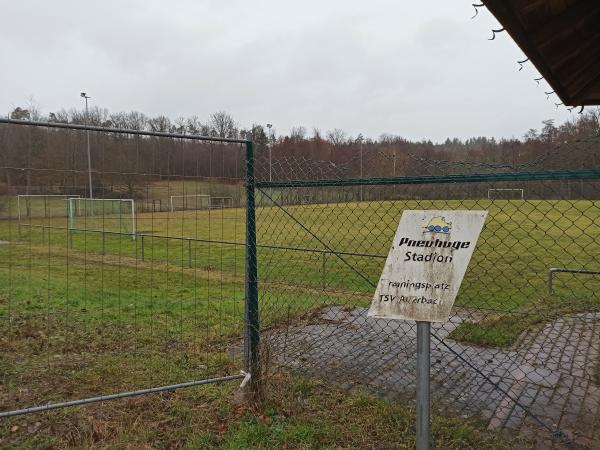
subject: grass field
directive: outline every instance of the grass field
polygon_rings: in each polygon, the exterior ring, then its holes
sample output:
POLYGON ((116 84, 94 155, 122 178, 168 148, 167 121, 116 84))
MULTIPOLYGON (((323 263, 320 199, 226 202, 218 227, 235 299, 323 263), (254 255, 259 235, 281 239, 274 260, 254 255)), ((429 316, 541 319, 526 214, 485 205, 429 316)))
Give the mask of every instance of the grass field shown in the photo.
MULTIPOLYGON (((564 275, 557 276, 554 296, 547 295, 547 272, 550 267, 600 270, 600 202, 582 201, 421 201, 374 202, 292 206, 285 207, 293 218, 274 207, 257 209, 258 243, 286 248, 282 249, 259 248, 259 279, 273 291, 262 312, 267 317, 289 307, 289 289, 281 298, 275 286, 299 286, 321 292, 331 303, 334 292, 338 302, 367 305, 384 262, 384 258, 344 255, 344 261, 331 254, 323 254, 323 242, 336 251, 364 254, 385 255, 403 209, 487 209, 490 213, 457 300, 457 305, 484 310, 488 318, 480 324, 462 326, 453 336, 462 340, 494 345, 509 345, 528 326, 566 312, 592 309, 598 306, 599 277, 564 275), (289 248, 314 249, 310 253, 289 248), (371 282, 366 282, 357 272, 366 276, 371 282)), ((205 272, 241 292, 244 269, 244 246, 182 240, 176 238, 244 243, 245 214, 243 209, 232 208, 208 211, 180 211, 172 213, 137 214, 138 233, 155 236, 133 239, 125 236, 86 232, 73 233, 71 255, 102 256, 103 260, 118 258, 121 266, 141 265, 142 251, 146 261, 168 263, 197 280, 205 272)), ((39 229, 23 227, 21 240, 41 251, 65 252, 67 245, 66 229, 42 233, 39 229)), ((108 216, 101 219, 80 218, 75 226, 89 230, 120 231, 123 218, 108 216)), ((65 218, 30 220, 33 225, 66 227, 65 218)), ((291 303, 301 309, 314 301, 305 302, 303 290, 291 303)), ((8 234, 5 223, 2 235, 8 234)), ((13 234, 17 231, 13 222, 13 234)))
MULTIPOLYGON (((245 251, 244 243, 246 213, 240 208, 214 210, 141 213, 137 216, 138 237, 96 231, 115 231, 117 217, 81 218, 75 226, 87 230, 68 234, 66 217, 32 219, 0 222, 0 262, 0 342, 4 350, 0 354, 0 410, 46 402, 235 373, 242 367, 239 355, 231 352, 242 336, 245 251)), ((523 330, 565 313, 599 309, 600 280, 596 277, 559 275, 553 296, 546 292, 547 270, 551 267, 600 270, 600 201, 429 201, 423 200, 286 206, 289 215, 274 206, 257 209, 258 243, 286 248, 258 248, 262 325, 270 326, 329 304, 367 306, 385 260, 371 256, 343 256, 345 262, 325 252, 321 241, 338 252, 386 255, 403 209, 489 209, 489 215, 456 304, 484 312, 484 321, 460 326, 450 337, 479 344, 504 346, 512 344, 523 330)), ((293 448, 333 447, 335 442, 345 442, 348 448, 383 448, 384 436, 376 431, 372 444, 357 440, 365 425, 345 416, 354 406, 351 402, 380 402, 360 395, 346 400, 311 388, 305 402, 275 401, 270 414, 234 410, 229 406, 232 384, 160 396, 166 411, 180 410, 171 420, 162 413, 155 414, 181 432, 177 445, 199 448, 219 445, 225 448, 266 448, 288 444, 293 448), (315 410, 340 401, 344 408, 315 420, 315 410), (190 399, 211 412, 198 420, 190 399), (340 422, 356 428, 357 435, 346 434, 340 422), (210 430, 198 436, 194 428, 210 430)), ((136 411, 145 433, 140 440, 158 439, 169 447, 168 427, 143 413, 149 400, 130 400, 113 409, 101 406, 44 414, 39 428, 34 417, 4 421, 1 445, 28 448, 49 446, 117 446, 130 436, 125 428, 117 430, 106 417, 125 419, 125 410, 136 411), (57 416, 63 425, 73 420, 81 424, 78 434, 64 437, 49 418, 57 416), (26 432, 32 427, 46 430, 42 434, 26 432)), ((445 448, 465 448, 450 439, 461 435, 469 443, 488 439, 503 449, 504 442, 467 424, 462 427, 441 418, 437 426, 445 448)), ((400 421, 412 413, 405 408, 377 403, 367 424, 384 423, 390 419, 376 408, 395 414, 400 421)), ((397 435, 409 448, 413 438, 397 435)))

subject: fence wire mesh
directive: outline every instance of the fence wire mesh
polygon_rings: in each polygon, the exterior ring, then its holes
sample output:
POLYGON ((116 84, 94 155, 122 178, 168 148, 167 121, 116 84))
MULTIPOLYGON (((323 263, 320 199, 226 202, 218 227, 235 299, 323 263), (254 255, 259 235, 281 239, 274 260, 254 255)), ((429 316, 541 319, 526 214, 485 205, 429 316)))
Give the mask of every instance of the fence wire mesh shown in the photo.
POLYGON ((600 400, 599 370, 600 284, 600 139, 584 139, 520 155, 510 149, 485 161, 448 160, 404 151, 399 143, 338 149, 318 158, 288 154, 267 158, 266 148, 258 148, 256 160, 246 141, 196 140, 189 136, 93 129, 90 133, 93 197, 89 194, 85 130, 5 123, 0 125, 0 313, 1 357, 0 414, 50 402, 110 398, 157 391, 163 386, 180 386, 238 377, 240 367, 252 370, 255 384, 279 372, 298 372, 322 378, 340 388, 364 387, 393 398, 412 399, 415 388, 415 324, 366 318, 366 312, 402 211, 410 209, 486 209, 490 212, 449 322, 432 327, 432 383, 436 410, 484 421, 488 428, 521 435, 543 447, 589 447, 597 436, 595 426, 600 400), (257 373, 259 338, 262 374, 257 373), (259 287, 260 311, 253 301, 259 287))
POLYGON ((68 401, 95 401, 239 378, 242 360, 230 347, 242 337, 244 316, 245 197, 243 188, 245 141, 231 141, 131 131, 92 129, 65 125, 61 128, 6 123, 0 123, 0 415, 9 416, 24 408, 40 406, 39 410, 68 401), (91 172, 86 157, 86 135, 90 134, 91 172), (172 198, 185 199, 173 206, 172 198), (93 188, 90 196, 89 177, 93 188))
POLYGON ((346 156, 307 163, 295 157, 257 158, 257 226, 259 267, 263 368, 267 375, 290 370, 323 378, 339 387, 366 387, 385 396, 410 400, 414 397, 416 378, 416 327, 415 323, 366 318, 366 313, 403 210, 486 210, 490 211, 449 321, 432 327, 432 389, 436 410, 485 421, 486 427, 529 439, 541 448, 589 447, 598 436, 595 428, 600 400, 599 372, 600 330, 600 138, 566 143, 528 155, 528 159, 508 154, 495 161, 449 161, 417 156, 387 145, 349 158, 344 147, 338 151, 346 156))

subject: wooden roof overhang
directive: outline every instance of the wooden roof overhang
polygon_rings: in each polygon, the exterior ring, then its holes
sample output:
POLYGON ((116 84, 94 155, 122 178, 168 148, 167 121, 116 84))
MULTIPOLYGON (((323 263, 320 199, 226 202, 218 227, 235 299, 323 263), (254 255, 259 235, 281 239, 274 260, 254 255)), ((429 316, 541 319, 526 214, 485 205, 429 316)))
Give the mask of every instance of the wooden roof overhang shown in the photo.
POLYGON ((553 89, 566 106, 595 105, 600 104, 600 0, 481 0, 502 25, 553 89))

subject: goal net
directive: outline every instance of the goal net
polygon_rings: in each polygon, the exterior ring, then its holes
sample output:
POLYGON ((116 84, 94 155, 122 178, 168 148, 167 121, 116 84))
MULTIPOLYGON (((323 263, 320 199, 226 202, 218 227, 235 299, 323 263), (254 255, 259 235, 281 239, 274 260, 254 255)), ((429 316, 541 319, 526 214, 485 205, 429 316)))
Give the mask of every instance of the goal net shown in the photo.
POLYGON ((188 195, 173 195, 169 197, 169 203, 171 212, 177 211, 188 210, 192 210, 209 209, 211 202, 211 196, 207 194, 192 194, 188 195))
POLYGON ((214 209, 233 208, 233 198, 231 197, 220 197, 214 196, 210 198, 210 209, 214 209))
POLYGON ((488 200, 494 200, 498 199, 507 200, 524 200, 524 189, 520 188, 498 188, 494 189, 488 189, 487 196, 488 200))
POLYGON ((136 220, 135 203, 133 199, 107 199, 85 198, 68 198, 68 207, 69 229, 72 231, 84 230, 93 231, 107 231, 115 233, 122 233, 131 235, 135 240, 136 228, 136 220))
POLYGON ((313 200, 312 195, 308 194, 300 194, 299 203, 305 205, 314 203, 313 202, 313 200))
POLYGON ((19 222, 23 219, 34 218, 67 217, 67 200, 70 198, 79 198, 79 195, 47 194, 48 195, 21 194, 17 196, 17 212, 19 222))

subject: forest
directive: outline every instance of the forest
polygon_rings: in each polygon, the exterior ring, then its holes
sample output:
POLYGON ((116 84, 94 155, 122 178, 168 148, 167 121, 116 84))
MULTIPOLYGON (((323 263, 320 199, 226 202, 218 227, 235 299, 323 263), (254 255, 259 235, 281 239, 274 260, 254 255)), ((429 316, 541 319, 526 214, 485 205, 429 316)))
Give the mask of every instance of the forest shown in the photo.
MULTIPOLYGON (((95 106, 87 113, 76 109, 43 115, 33 107, 17 107, 8 115, 11 119, 91 125, 110 128, 230 138, 252 139, 255 143, 257 160, 255 169, 259 180, 363 178, 386 176, 407 176, 524 171, 569 170, 600 167, 600 109, 590 109, 561 124, 546 119, 539 129, 530 128, 519 138, 493 138, 477 136, 467 139, 448 138, 443 142, 411 141, 400 136, 385 134, 375 139, 348 135, 341 129, 325 131, 296 126, 287 135, 278 135, 269 128, 257 123, 244 129, 228 112, 218 111, 204 121, 195 116, 173 120, 165 116, 150 117, 136 111, 113 113, 95 106)), ((244 147, 239 144, 194 141, 183 138, 152 137, 94 131, 89 133, 93 186, 107 197, 145 198, 148 184, 164 180, 206 179, 239 185, 244 176, 244 147)), ((85 131, 2 124, 0 128, 0 195, 62 193, 86 195, 88 168, 85 131)), ((569 188, 566 194, 538 183, 535 196, 585 198, 596 197, 598 189, 569 188)), ((482 189, 456 185, 452 196, 466 197, 481 195, 482 189)), ((389 190, 370 189, 370 198, 390 198, 389 190)), ((418 186, 402 190, 405 198, 420 194, 418 186)), ((437 198, 448 193, 447 186, 442 193, 439 189, 430 192, 429 197, 437 198)), ((394 190, 394 197, 403 197, 394 190)))

